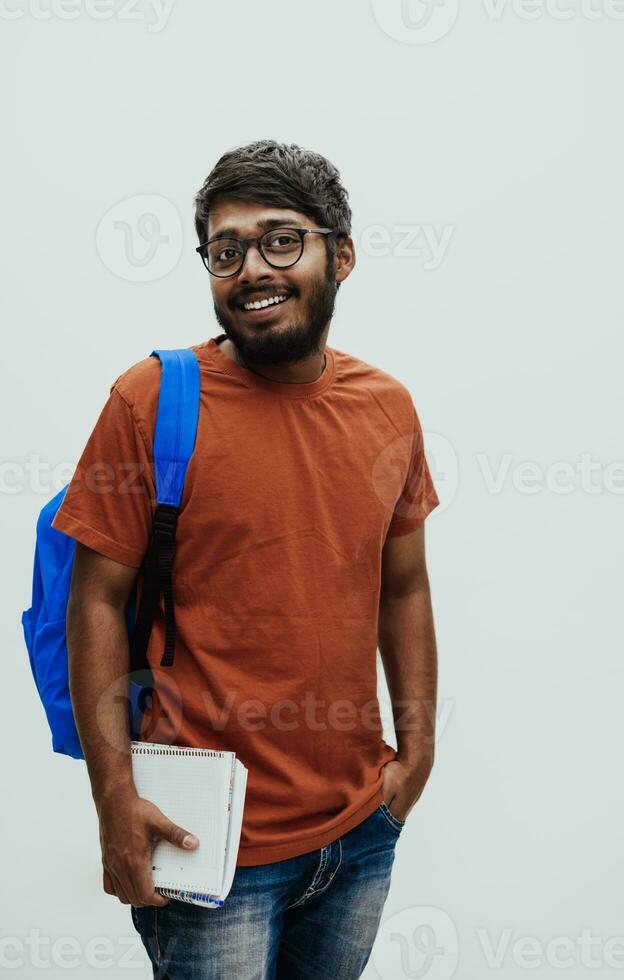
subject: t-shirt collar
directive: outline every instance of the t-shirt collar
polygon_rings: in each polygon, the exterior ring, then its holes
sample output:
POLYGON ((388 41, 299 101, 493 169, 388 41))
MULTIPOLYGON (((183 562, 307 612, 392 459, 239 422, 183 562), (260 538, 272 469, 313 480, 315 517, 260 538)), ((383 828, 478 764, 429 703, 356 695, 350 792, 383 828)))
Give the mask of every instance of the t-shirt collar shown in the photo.
POLYGON ((261 389, 292 398, 310 398, 315 397, 325 391, 332 383, 335 373, 335 359, 333 350, 329 346, 325 347, 326 362, 325 369, 315 381, 302 383, 292 382, 280 382, 266 378, 242 366, 223 352, 220 348, 220 343, 226 339, 226 333, 210 338, 206 346, 207 351, 211 356, 212 362, 221 372, 229 374, 241 380, 247 387, 261 389))

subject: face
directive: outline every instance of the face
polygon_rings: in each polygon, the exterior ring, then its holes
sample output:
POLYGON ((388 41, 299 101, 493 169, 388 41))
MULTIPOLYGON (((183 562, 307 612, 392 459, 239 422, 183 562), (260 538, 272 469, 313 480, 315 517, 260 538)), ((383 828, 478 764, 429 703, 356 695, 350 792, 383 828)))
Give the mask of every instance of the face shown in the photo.
MULTIPOLYGON (((274 268, 264 260, 254 245, 248 249, 243 265, 237 274, 224 278, 210 277, 216 319, 243 359, 256 364, 294 363, 314 352, 320 353, 333 313, 338 282, 348 275, 354 262, 350 262, 352 240, 347 239, 347 254, 331 259, 327 256, 325 235, 309 234, 304 237, 303 253, 295 265, 285 268, 274 268), (243 303, 285 295, 285 300, 258 311, 246 312, 243 303)), ((283 226, 313 228, 320 226, 301 212, 248 202, 224 200, 216 205, 210 213, 207 240, 227 231, 228 235, 239 238, 258 236, 268 229, 258 223, 275 218, 283 226)))

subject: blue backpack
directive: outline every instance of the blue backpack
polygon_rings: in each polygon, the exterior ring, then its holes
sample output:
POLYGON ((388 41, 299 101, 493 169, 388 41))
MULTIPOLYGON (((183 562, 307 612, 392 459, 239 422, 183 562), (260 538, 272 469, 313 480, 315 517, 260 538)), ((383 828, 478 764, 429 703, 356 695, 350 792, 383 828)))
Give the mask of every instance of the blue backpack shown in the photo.
MULTIPOLYGON (((160 358, 161 373, 154 441, 153 463, 157 498, 150 543, 141 568, 142 584, 140 603, 136 612, 137 586, 135 582, 126 607, 126 622, 129 639, 131 673, 128 692, 130 731, 131 738, 138 739, 143 712, 153 691, 153 677, 146 654, 155 614, 162 594, 166 624, 165 647, 159 666, 172 667, 175 641, 175 624, 172 575, 177 520, 188 463, 194 449, 199 409, 199 367, 194 351, 187 349, 153 350, 150 355, 160 358)), ((64 498, 68 484, 42 508, 37 521, 31 607, 23 612, 21 619, 33 677, 51 729, 53 751, 84 760, 72 707, 69 688, 66 618, 75 546, 74 539, 50 525, 64 498)))

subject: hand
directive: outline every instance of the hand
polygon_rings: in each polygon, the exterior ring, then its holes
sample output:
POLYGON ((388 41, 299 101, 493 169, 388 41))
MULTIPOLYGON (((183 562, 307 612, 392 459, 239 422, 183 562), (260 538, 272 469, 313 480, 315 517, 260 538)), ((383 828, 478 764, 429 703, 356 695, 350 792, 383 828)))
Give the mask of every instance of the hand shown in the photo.
POLYGON ((383 799, 391 813, 399 820, 404 821, 414 805, 422 794, 431 770, 433 760, 429 753, 423 753, 422 757, 408 762, 398 755, 384 766, 383 799))
POLYGON ((138 796, 136 792, 128 791, 117 795, 101 805, 98 809, 103 870, 103 887, 107 894, 116 895, 123 904, 131 904, 138 907, 146 905, 167 906, 171 900, 155 891, 151 871, 153 847, 158 839, 164 839, 184 849, 195 849, 199 844, 198 838, 191 834, 187 844, 182 844, 189 832, 170 821, 153 803, 138 796))

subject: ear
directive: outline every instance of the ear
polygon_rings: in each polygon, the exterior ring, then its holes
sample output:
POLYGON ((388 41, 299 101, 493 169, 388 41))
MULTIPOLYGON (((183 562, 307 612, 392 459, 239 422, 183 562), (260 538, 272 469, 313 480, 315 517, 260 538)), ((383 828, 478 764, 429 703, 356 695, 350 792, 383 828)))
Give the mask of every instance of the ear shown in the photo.
POLYGON ((334 260, 335 277, 338 284, 345 280, 350 274, 354 267, 356 262, 355 248, 353 240, 351 237, 337 239, 337 251, 334 260))

